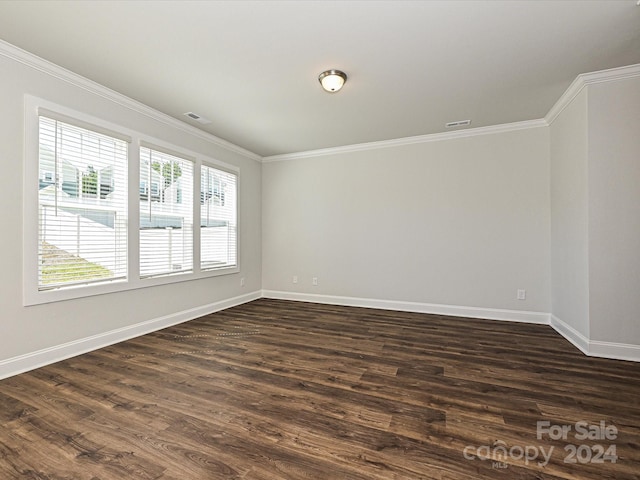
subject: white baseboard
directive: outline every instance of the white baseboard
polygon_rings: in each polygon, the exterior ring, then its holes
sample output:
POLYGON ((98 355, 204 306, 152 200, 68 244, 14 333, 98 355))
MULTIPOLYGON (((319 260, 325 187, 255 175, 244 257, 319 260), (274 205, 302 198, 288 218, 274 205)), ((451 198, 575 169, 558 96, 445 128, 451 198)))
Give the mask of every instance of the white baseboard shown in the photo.
POLYGON ((554 315, 538 312, 422 303, 288 292, 267 290, 262 290, 182 311, 133 325, 0 361, 0 379, 12 376, 155 331, 261 298, 268 298, 360 307, 475 318, 541 324, 548 324, 585 354, 590 356, 640 362, 640 345, 595 341, 590 340, 571 326, 554 315))
POLYGON ((477 307, 459 306, 362 298, 267 290, 262 290, 262 297, 267 298, 309 302, 314 303, 371 308, 474 318, 551 325, 557 332, 586 355, 596 357, 640 362, 640 345, 615 343, 590 340, 571 326, 554 315, 548 313, 477 307))
POLYGON ((551 315, 551 326, 566 339, 574 345, 586 355, 594 357, 640 362, 640 345, 591 340, 554 315, 551 315))
POLYGON ((589 339, 571 326, 551 313, 550 318, 550 324, 558 333, 575 346, 582 352, 587 355, 589 355, 589 339))
POLYGON ((432 314, 519 322, 541 324, 549 324, 549 313, 501 309, 497 309, 424 303, 363 298, 287 292, 281 291, 263 290, 262 296, 266 298, 300 301, 325 304, 351 306, 432 314))
POLYGON ((6 378, 69 358, 136 337, 206 315, 261 298, 261 291, 256 291, 247 294, 186 310, 85 338, 0 361, 0 379, 6 378))
POLYGON ((591 356, 605 358, 640 362, 640 345, 616 343, 612 342, 594 341, 590 341, 589 355, 591 356))

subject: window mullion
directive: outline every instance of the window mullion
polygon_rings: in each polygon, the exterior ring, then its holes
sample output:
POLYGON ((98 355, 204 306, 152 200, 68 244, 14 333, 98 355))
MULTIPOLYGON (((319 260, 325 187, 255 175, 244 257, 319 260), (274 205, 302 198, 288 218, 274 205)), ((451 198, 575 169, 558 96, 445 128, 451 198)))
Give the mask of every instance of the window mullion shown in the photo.
POLYGON ((129 281, 135 284, 140 274, 139 239, 139 229, 141 212, 139 206, 139 187, 141 179, 140 176, 140 168, 141 158, 137 141, 131 145, 128 154, 128 171, 129 175, 128 190, 129 194, 127 199, 129 215, 128 220, 127 251, 128 277, 129 281))
POLYGON ((202 197, 201 188, 202 176, 202 166, 201 161, 197 159, 195 163, 195 166, 193 178, 193 229, 193 237, 192 241, 193 249, 193 268, 195 273, 199 273, 201 270, 201 219, 202 197))

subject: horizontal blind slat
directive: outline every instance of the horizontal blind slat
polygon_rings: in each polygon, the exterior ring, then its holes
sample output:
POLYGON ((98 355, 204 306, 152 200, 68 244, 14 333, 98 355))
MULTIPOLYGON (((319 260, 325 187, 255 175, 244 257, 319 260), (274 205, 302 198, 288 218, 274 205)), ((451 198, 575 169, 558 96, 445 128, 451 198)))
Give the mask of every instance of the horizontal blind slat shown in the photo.
POLYGON ((39 122, 39 215, 38 283, 40 291, 66 286, 125 278, 127 273, 126 254, 126 230, 127 182, 126 177, 127 145, 122 139, 106 136, 103 131, 98 132, 61 121, 59 117, 50 118, 40 115, 39 122))
POLYGON ((147 278, 189 272, 193 270, 193 176, 194 166, 191 160, 143 145, 140 149, 140 179, 139 194, 140 216, 140 277, 147 278))
POLYGON ((237 175, 230 172, 203 165, 201 169, 201 225, 200 234, 201 256, 201 269, 206 270, 237 266, 237 175))
POLYGON ((132 137, 123 133, 100 126, 59 113, 42 107, 38 107, 38 115, 55 120, 87 130, 95 132, 105 136, 115 138, 128 143, 132 142, 132 137))

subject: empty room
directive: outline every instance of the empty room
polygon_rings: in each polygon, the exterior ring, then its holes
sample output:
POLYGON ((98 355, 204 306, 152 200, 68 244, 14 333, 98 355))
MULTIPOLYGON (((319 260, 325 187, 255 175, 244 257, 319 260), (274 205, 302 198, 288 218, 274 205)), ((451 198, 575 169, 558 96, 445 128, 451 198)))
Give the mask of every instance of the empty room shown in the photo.
POLYGON ((353 1, 1 0, 0 5, 0 140, 2 216, 0 295, 0 480, 219 480, 561 480, 640 479, 640 0, 546 1, 353 1))

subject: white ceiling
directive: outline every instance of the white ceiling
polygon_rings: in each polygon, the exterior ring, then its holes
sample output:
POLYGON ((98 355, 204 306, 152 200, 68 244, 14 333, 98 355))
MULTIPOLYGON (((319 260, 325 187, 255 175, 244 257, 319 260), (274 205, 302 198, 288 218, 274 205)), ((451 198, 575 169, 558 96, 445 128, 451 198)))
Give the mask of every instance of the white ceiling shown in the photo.
POLYGON ((577 1, 322 1, 6 1, 0 1, 0 38, 6 41, 260 155, 265 156, 442 132, 447 121, 472 119, 471 128, 542 118, 578 74, 626 65, 640 63, 640 9, 635 0, 577 1), (350 76, 343 90, 336 94, 323 93, 316 78, 320 72, 330 68, 342 69, 350 76), (191 110, 213 121, 203 126, 182 116, 191 110))

